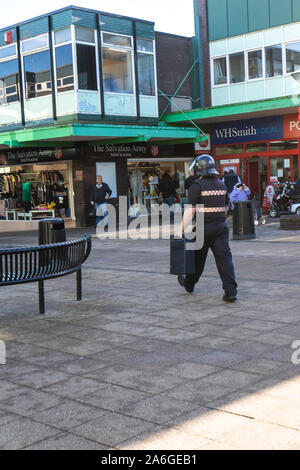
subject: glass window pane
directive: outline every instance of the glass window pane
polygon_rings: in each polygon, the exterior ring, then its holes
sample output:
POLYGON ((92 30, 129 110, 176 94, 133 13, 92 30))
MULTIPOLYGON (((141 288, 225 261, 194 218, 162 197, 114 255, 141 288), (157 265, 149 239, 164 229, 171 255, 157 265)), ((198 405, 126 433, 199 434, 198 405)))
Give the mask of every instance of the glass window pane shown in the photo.
POLYGON ((293 72, 300 69, 300 42, 296 42, 298 43, 288 44, 286 46, 286 72, 288 73, 293 72))
POLYGON ((75 37, 77 41, 92 43, 96 43, 95 42, 94 30, 86 28, 75 27, 75 37))
POLYGON ((276 141, 274 142, 270 142, 270 151, 277 151, 295 149, 295 150, 298 149, 298 145, 297 141, 280 141, 276 142, 276 141))
POLYGON ((74 90, 74 76, 73 67, 72 48, 72 44, 61 46, 55 48, 56 65, 57 83, 57 91, 62 92, 72 90, 74 90))
POLYGON ((71 31, 70 27, 59 31, 56 31, 54 35, 54 39, 55 45, 56 45, 71 41, 71 31))
POLYGON ((131 52, 127 51, 116 50, 108 48, 103 48, 103 73, 104 91, 109 92, 115 92, 133 94, 133 89, 132 65, 131 52))
POLYGON ((26 94, 26 98, 32 98, 46 95, 51 93, 51 89, 46 83, 51 83, 50 62, 50 54, 49 50, 37 53, 26 56, 23 58, 24 64, 25 86, 26 94))
POLYGON ((153 42, 152 40, 138 39, 137 40, 137 50, 143 52, 153 52, 153 42))
POLYGON ((243 144, 238 144, 236 145, 227 145, 221 146, 219 145, 215 147, 216 156, 217 155, 223 155, 238 154, 243 153, 243 144))
POLYGON ((146 54, 138 53, 138 66, 139 88, 139 94, 144 95, 155 96, 155 84, 154 61, 154 56, 146 54))
POLYGON ((34 39, 27 40, 22 42, 21 45, 21 49, 23 53, 35 50, 41 49, 48 46, 48 36, 46 33, 45 35, 33 38, 34 39))
POLYGON ((282 75, 282 46, 283 45, 280 44, 272 46, 265 48, 266 66, 266 77, 273 77, 282 75))
POLYGON ((78 81, 78 88, 81 90, 97 90, 97 81, 96 64, 95 47, 81 44, 76 44, 77 55, 77 59, 78 81))
POLYGON ((248 67, 249 79, 254 79, 259 78, 263 76, 262 63, 262 50, 258 50, 256 51, 252 51, 248 52, 248 67))
POLYGON ((248 153, 259 152, 263 152, 267 151, 267 143, 254 143, 252 144, 247 144, 246 147, 246 152, 248 153))
POLYGON ((214 84, 217 85, 222 84, 226 84, 227 82, 227 72, 226 57, 221 57, 223 58, 214 59, 214 84))
POLYGON ((0 59, 3 59, 8 57, 13 56, 17 54, 16 47, 16 45, 10 45, 12 46, 1 48, 0 49, 0 59))
POLYGON ((107 33, 103 33, 103 43, 109 44, 112 45, 128 47, 132 47, 131 37, 125 36, 121 36, 113 34, 107 33))
POLYGON ((242 53, 229 54, 230 68, 230 83, 237 83, 245 81, 245 73, 244 56, 244 52, 240 52, 242 53))
POLYGON ((17 59, 12 60, 0 63, 0 104, 8 103, 14 101, 19 101, 18 84, 18 63, 17 59))

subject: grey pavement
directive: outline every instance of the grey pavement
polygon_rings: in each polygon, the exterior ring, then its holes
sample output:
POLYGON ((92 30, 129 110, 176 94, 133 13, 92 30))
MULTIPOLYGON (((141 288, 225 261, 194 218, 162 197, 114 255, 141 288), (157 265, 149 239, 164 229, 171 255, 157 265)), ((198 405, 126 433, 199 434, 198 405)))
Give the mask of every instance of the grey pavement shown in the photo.
MULTIPOLYGON (((75 274, 45 282, 46 316, 38 315, 38 287, 36 283, 1 288, 0 321, 0 340, 6 341, 7 363, 0 366, 0 449, 69 449, 112 450, 159 449, 163 450, 280 449, 300 449, 300 418, 299 407, 300 385, 300 324, 299 299, 300 258, 299 254, 300 232, 280 231, 278 221, 268 221, 268 225, 256 227, 257 239, 231 242, 239 288, 238 302, 226 305, 222 300, 222 289, 212 255, 208 259, 204 274, 192 295, 186 293, 177 283, 176 277, 169 275, 169 240, 114 240, 93 238, 92 252, 83 269, 83 300, 77 303, 75 274), (299 339, 298 352, 291 345, 299 339)), ((37 244, 37 233, 0 234, 0 247, 37 244)), ((68 231, 68 238, 74 238, 84 233, 85 229, 68 231)))

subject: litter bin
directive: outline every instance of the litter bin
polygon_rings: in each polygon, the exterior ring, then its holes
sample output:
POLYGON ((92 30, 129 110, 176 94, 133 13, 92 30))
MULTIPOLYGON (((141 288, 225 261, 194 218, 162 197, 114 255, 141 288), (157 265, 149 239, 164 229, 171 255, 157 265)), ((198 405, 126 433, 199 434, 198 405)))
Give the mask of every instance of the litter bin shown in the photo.
POLYGON ((64 223, 64 220, 60 218, 51 218, 47 219, 43 219, 39 221, 39 245, 56 243, 66 241, 66 235, 64 223))
POLYGON ((232 239, 237 240, 247 239, 251 239, 256 238, 255 232, 255 228, 252 209, 251 202, 249 201, 239 201, 234 203, 233 218, 233 234, 232 239))

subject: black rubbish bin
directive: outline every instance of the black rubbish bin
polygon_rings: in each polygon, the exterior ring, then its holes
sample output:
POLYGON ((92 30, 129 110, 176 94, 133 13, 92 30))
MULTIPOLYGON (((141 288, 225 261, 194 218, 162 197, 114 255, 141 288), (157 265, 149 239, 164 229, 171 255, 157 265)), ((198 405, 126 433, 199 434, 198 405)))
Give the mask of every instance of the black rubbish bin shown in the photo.
POLYGON ((51 218, 47 219, 43 219, 39 221, 39 245, 56 243, 66 241, 66 233, 64 224, 64 220, 60 218, 51 218))
POLYGON ((244 201, 239 201, 234 203, 233 218, 233 234, 232 239, 235 240, 251 239, 256 238, 255 232, 255 228, 252 209, 251 202, 246 200, 244 201))

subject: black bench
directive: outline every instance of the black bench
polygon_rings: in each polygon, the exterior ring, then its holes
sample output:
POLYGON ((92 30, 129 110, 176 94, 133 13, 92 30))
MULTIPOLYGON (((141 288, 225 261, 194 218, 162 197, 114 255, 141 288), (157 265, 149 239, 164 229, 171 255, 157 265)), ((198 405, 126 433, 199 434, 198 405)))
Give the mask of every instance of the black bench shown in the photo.
POLYGON ((91 248, 91 236, 87 234, 84 238, 52 244, 27 247, 0 249, 0 286, 4 286, 20 284, 37 281, 39 284, 39 310, 40 314, 45 314, 44 283, 45 280, 62 276, 76 272, 77 294, 77 300, 81 300, 82 296, 82 289, 81 266, 89 256, 91 248))

